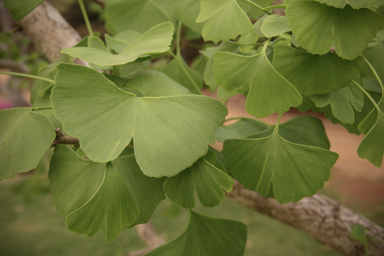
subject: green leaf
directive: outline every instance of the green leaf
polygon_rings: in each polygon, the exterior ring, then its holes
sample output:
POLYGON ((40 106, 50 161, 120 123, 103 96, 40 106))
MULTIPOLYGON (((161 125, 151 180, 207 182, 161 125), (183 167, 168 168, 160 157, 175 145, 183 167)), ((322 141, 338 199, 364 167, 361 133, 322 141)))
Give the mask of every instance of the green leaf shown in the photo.
POLYGON ((89 160, 83 159, 66 146, 57 145, 51 162, 50 177, 52 195, 58 210, 66 220, 69 229, 75 232, 92 236, 98 232, 104 221, 105 227, 105 235, 108 243, 112 242, 122 230, 122 229, 131 225, 147 222, 158 204, 164 197, 162 190, 163 179, 156 179, 147 177, 143 175, 138 166, 133 155, 121 157, 110 163, 105 164, 101 163, 95 163, 89 160))
POLYGON ((222 41, 228 41, 231 39, 235 39, 238 35, 242 35, 252 31, 253 28, 250 20, 246 14, 241 8, 238 4, 236 0, 222 0, 218 2, 217 0, 200 0, 201 6, 201 10, 199 15, 196 21, 199 23, 208 20, 203 29, 202 34, 205 41, 212 41, 215 43, 222 41))
POLYGON ((16 109, 8 109, 0 111, 0 161, 1 165, 0 174, 0 179, 9 178, 19 173, 28 172, 34 169, 51 145, 56 136, 54 128, 45 116, 34 112, 27 108, 18 108, 16 109))
POLYGON ((288 22, 286 17, 284 16, 279 16, 274 14, 269 16, 264 19, 261 28, 261 32, 268 38, 277 36, 281 34, 293 30, 288 26, 288 22))
POLYGON ((4 7, 10 10, 12 16, 14 20, 18 22, 22 20, 25 16, 35 9, 40 4, 45 1, 43 0, 4 0, 4 7))
POLYGON ((176 54, 177 59, 178 60, 174 59, 170 62, 163 68, 160 69, 161 73, 162 72, 177 82, 182 85, 190 91, 194 93, 197 93, 198 91, 196 87, 186 73, 187 72, 194 82, 199 88, 203 88, 203 84, 199 74, 195 71, 190 68, 185 61, 182 56, 178 54, 177 56, 176 54))
POLYGON ((326 4, 329 6, 333 6, 339 8, 344 8, 346 5, 347 4, 351 6, 355 9, 358 9, 368 7, 369 5, 373 5, 379 2, 381 0, 313 0, 321 3, 326 4))
POLYGON ((247 234, 245 225, 236 221, 220 219, 216 219, 201 215, 190 210, 190 219, 188 227, 181 236, 168 243, 161 246, 146 255, 147 256, 198 256, 210 256, 214 255, 227 256, 241 256, 244 252, 247 234))
MULTIPOLYGON (((194 190, 196 187, 197 194, 203 206, 208 207, 213 207, 219 205, 221 201, 225 199, 225 195, 224 190, 229 193, 232 189, 234 181, 229 175, 217 168, 212 164, 202 157, 190 167, 173 177, 167 179, 164 184, 164 191, 169 199, 185 208, 193 209, 195 205, 194 190)), ((216 153, 215 156, 215 163, 216 161, 216 153)))
POLYGON ((134 30, 127 30, 118 34, 114 37, 110 36, 106 33, 105 36, 106 46, 111 49, 112 49, 118 53, 122 51, 128 46, 137 40, 142 34, 134 30))
POLYGON ((381 167, 382 166, 384 151, 384 140, 382 139, 384 135, 384 98, 382 98, 379 104, 380 110, 375 109, 359 124, 358 129, 366 135, 358 147, 357 152, 360 158, 366 159, 377 167, 381 167))
MULTIPOLYGON (((384 80, 384 57, 383 59, 384 53, 384 42, 378 42, 372 47, 368 47, 368 48, 364 50, 363 55, 370 63, 374 68, 378 74, 381 79, 384 80)), ((370 76, 376 78, 372 71, 368 65, 366 63, 361 71, 362 76, 370 76)))
POLYGON ((272 134, 264 138, 252 139, 238 139, 225 141, 223 151, 229 172, 242 184, 247 188, 254 191, 258 191, 261 195, 265 196, 269 195, 273 183, 273 196, 281 203, 285 203, 293 201, 297 201, 307 196, 311 196, 317 192, 323 185, 325 181, 329 178, 330 170, 338 158, 337 154, 326 149, 289 142, 280 135, 275 130, 272 134))
POLYGON ((105 4, 106 26, 110 33, 116 34, 129 29, 143 33, 152 27, 160 23, 167 21, 173 21, 172 15, 166 11, 166 6, 162 4, 170 1, 158 0, 132 0, 128 1, 124 0, 107 0, 105 4))
POLYGON ((288 23, 296 37, 296 41, 304 48, 315 54, 326 54, 330 49, 334 42, 336 53, 341 57, 345 59, 352 60, 356 58, 361 54, 368 44, 384 26, 384 17, 381 15, 369 9, 365 9, 356 10, 347 5, 342 9, 337 8, 318 3, 311 0, 288 0, 284 2, 287 5, 286 12, 288 23))
POLYGON ((354 224, 352 227, 351 231, 351 235, 352 239, 353 239, 364 244, 367 244, 368 242, 367 234, 366 233, 366 229, 362 226, 359 224, 354 224))
POLYGON ((119 87, 123 90, 129 92, 139 91, 142 96, 149 97, 171 96, 178 95, 185 95, 191 93, 185 87, 178 83, 173 80, 163 73, 158 71, 152 70, 138 72, 125 78, 107 75, 106 77, 116 84, 119 87))
POLYGON ((228 126, 222 125, 215 130, 216 140, 220 142, 224 142, 224 141, 229 139, 244 138, 249 136, 272 128, 272 126, 256 119, 243 118, 245 119, 241 119, 234 123, 228 126))
POLYGON ((65 131, 70 135, 79 138, 81 148, 91 160, 98 162, 107 162, 115 159, 130 142, 133 138, 135 145, 135 153, 137 161, 144 174, 152 177, 173 176, 190 166, 207 152, 208 145, 215 142, 213 130, 223 121, 227 113, 226 107, 219 101, 204 96, 190 95, 158 97, 144 97, 138 98, 134 94, 123 91, 97 71, 81 66, 62 64, 58 66, 58 74, 55 78, 55 85, 51 97, 55 114, 62 123, 65 131))
POLYGON ((323 94, 341 89, 351 82, 356 76, 364 64, 364 59, 359 57, 352 61, 345 60, 332 53, 328 53, 324 55, 314 55, 308 52, 281 45, 276 45, 274 48, 273 64, 277 71, 293 84, 299 91, 307 95, 319 94, 323 94))
POLYGON ((225 52, 215 52, 213 56, 214 60, 214 67, 215 79, 217 83, 230 93, 240 89, 245 89, 250 87, 247 98, 246 105, 247 112, 259 118, 265 117, 275 113, 283 113, 287 111, 292 107, 296 107, 301 104, 302 96, 292 84, 277 72, 271 64, 264 52, 250 56, 243 56, 225 52))
MULTIPOLYGON (((241 7, 251 18, 256 20, 257 19, 261 16, 265 14, 265 13, 258 8, 251 4, 251 3, 240 0, 239 3, 239 4, 241 7)), ((273 4, 273 0, 250 0, 253 2, 259 5, 264 8, 269 6, 273 4)))
POLYGON ((176 9, 175 12, 175 16, 176 16, 178 20, 182 21, 183 24, 195 32, 201 35, 205 22, 201 23, 197 23, 196 20, 199 14, 200 10, 200 1, 196 0, 182 0, 180 1, 174 1, 173 4, 174 4, 176 9))
POLYGON ((330 104, 332 110, 333 116, 338 119, 345 124, 353 124, 355 120, 354 108, 359 113, 364 105, 364 95, 362 91, 358 87, 351 82, 349 85, 337 91, 322 95, 313 95, 311 98, 315 103, 317 107, 322 108, 330 104))
POLYGON ((216 51, 235 52, 241 45, 237 43, 231 42, 223 42, 216 48, 212 49, 211 55, 210 55, 206 66, 204 72, 204 76, 203 78, 205 83, 210 86, 211 91, 215 91, 217 87, 217 84, 215 80, 215 75, 213 69, 214 64, 213 53, 216 51))
POLYGON ((70 54, 70 56, 79 58, 87 62, 95 64, 99 66, 112 66, 119 65, 134 61, 142 55, 160 53, 167 51, 172 40, 173 32, 174 28, 171 22, 165 22, 153 27, 143 34, 117 54, 110 53, 107 48, 103 45, 96 48, 88 47, 74 47, 61 50, 62 53, 70 54))

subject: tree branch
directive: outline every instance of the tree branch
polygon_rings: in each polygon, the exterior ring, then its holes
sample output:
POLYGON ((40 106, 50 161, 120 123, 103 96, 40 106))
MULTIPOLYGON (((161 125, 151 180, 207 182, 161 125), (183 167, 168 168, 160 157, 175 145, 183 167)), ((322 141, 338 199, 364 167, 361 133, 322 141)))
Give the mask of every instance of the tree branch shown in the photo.
POLYGON ((62 131, 58 128, 55 128, 56 136, 55 140, 52 143, 51 147, 54 147, 59 144, 64 144, 75 145, 78 147, 80 146, 79 141, 80 140, 76 138, 63 135, 62 131))
POLYGON ((236 182, 232 192, 227 194, 227 198, 248 208, 271 217, 305 232, 313 237, 320 242, 329 246, 345 255, 357 256, 358 255, 365 255, 365 249, 363 244, 356 241, 351 238, 350 234, 352 226, 357 223, 367 229, 367 234, 370 239, 368 248, 371 256, 378 256, 383 255, 384 249, 384 233, 382 233, 384 229, 361 215, 343 206, 339 203, 322 195, 317 195, 305 198, 298 202, 293 202, 282 205, 275 199, 268 199, 255 192, 245 189, 240 183, 236 182))
POLYGON ((156 248, 165 243, 165 241, 157 232, 153 226, 149 221, 148 223, 135 226, 136 229, 139 237, 143 242, 145 242, 148 247, 146 249, 134 252, 129 253, 125 256, 139 256, 144 255, 156 248))

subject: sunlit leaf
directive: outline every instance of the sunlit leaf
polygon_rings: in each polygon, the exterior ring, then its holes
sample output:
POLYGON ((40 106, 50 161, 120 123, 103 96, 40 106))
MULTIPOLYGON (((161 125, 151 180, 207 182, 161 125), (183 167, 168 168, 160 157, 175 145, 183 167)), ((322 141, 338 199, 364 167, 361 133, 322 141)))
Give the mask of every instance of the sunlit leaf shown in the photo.
POLYGON ((101 163, 95 163, 89 160, 83 159, 66 146, 57 145, 51 163, 50 176, 52 195, 58 210, 66 220, 69 229, 75 232, 92 236, 98 233, 103 223, 105 224, 105 235, 108 243, 112 242, 123 229, 133 224, 137 224, 147 222, 159 202, 164 199, 162 188, 163 179, 156 179, 147 177, 143 175, 138 166, 133 155, 121 157, 110 163, 105 164, 101 163))
POLYGON ((107 0, 105 3, 106 25, 109 32, 115 34, 122 32, 129 29, 143 33, 152 27, 160 23, 167 21, 173 21, 172 15, 167 11, 168 3, 173 0, 107 0))
POLYGON ((58 66, 59 73, 55 78, 55 86, 51 96, 56 117, 63 123, 64 130, 70 135, 79 138, 81 147, 90 159, 97 162, 107 162, 115 159, 130 142, 133 138, 135 145, 135 153, 138 164, 145 174, 152 177, 173 176, 190 166, 207 152, 208 145, 215 142, 213 131, 224 119, 228 111, 221 102, 204 96, 190 95, 159 97, 138 97, 134 94, 123 91, 97 71, 81 66, 62 64, 58 66))
POLYGON ((157 248, 145 256, 198 256, 210 256, 214 255, 227 256, 241 256, 244 252, 247 234, 246 233, 246 226, 239 222, 230 220, 216 219, 201 215, 190 210, 190 220, 187 228, 182 235, 172 241, 157 248))
MULTIPOLYGON (((167 51, 172 40, 173 32, 174 27, 171 22, 165 22, 153 27, 136 39, 117 54, 112 53, 103 45, 95 48, 89 47, 74 47, 61 50, 62 53, 66 53, 73 57, 76 57, 99 66, 112 66, 119 65, 134 61, 142 55, 148 54, 161 53, 167 51)), ((116 44, 112 44, 117 49, 121 49, 116 44)))
POLYGON ((341 89, 351 82, 356 76, 364 64, 363 58, 359 57, 352 61, 345 60, 332 53, 328 53, 324 55, 315 55, 307 52, 282 45, 276 45, 274 48, 273 64, 277 71, 293 84, 300 92, 304 92, 306 95, 323 94, 341 89))
POLYGON ((45 1, 43 0, 4 0, 4 7, 10 10, 12 16, 15 21, 20 21, 28 14, 32 11, 39 5, 43 2, 45 1))
POLYGON ((345 59, 352 60, 361 54, 368 44, 384 26, 384 17, 374 11, 365 8, 357 10, 348 5, 341 9, 323 4, 310 0, 286 0, 285 3, 287 5, 286 12, 288 23, 296 37, 296 41, 304 48, 315 54, 326 54, 330 49, 333 44, 333 39, 337 55, 345 59))
POLYGON ((286 17, 284 16, 279 16, 274 14, 269 16, 264 19, 261 28, 261 32, 267 37, 273 37, 277 36, 281 34, 293 30, 288 26, 288 22, 286 17))
POLYGON ((235 39, 238 35, 242 35, 248 33, 253 29, 252 24, 250 20, 246 14, 241 8, 238 4, 236 0, 200 0, 201 6, 201 10, 197 20, 198 23, 208 20, 203 29, 202 34, 205 41, 212 41, 215 43, 222 41, 228 41, 231 39, 235 39))
POLYGON ((118 34, 114 37, 110 36, 107 34, 105 34, 105 38, 106 44, 107 47, 114 50, 118 53, 122 51, 128 46, 137 40, 142 34, 134 30, 127 30, 118 34))
POLYGON ((262 53, 250 56, 243 56, 225 52, 215 52, 213 56, 214 60, 214 67, 215 79, 218 84, 229 92, 237 91, 238 89, 250 87, 247 98, 246 105, 247 112, 259 118, 268 116, 274 113, 283 113, 287 111, 292 107, 296 107, 300 105, 302 96, 292 84, 277 72, 269 61, 264 51, 262 53))
POLYGON ((0 161, 1 165, 0 174, 0 179, 9 178, 19 173, 28 172, 34 169, 51 145, 56 135, 52 125, 45 116, 34 112, 27 108, 18 108, 16 109, 8 109, 0 111, 0 161))
MULTIPOLYGON (((206 207, 213 207, 219 205, 221 201, 225 198, 224 190, 229 193, 232 189, 234 181, 230 176, 216 167, 205 158, 201 158, 189 168, 188 168, 177 175, 166 180, 164 184, 164 191, 168 198, 178 204, 186 208, 194 208, 195 204, 194 191, 195 189, 202 205, 206 207)), ((214 161, 216 161, 216 155, 214 155, 214 161)))
MULTIPOLYGON (((269 195, 273 183, 273 196, 281 203, 286 203, 292 201, 297 201, 304 197, 313 195, 322 187, 325 181, 329 178, 330 170, 338 158, 337 154, 322 148, 300 144, 293 143, 282 137, 282 134, 278 134, 275 130, 272 134, 266 137, 254 139, 237 139, 225 141, 223 151, 229 172, 242 184, 250 190, 257 191, 264 196, 269 195)), ((287 129, 285 137, 295 138, 301 132, 294 127, 294 129, 287 129)), ((313 142, 307 140, 308 144, 313 142)), ((323 139, 320 143, 324 143, 323 139)))
POLYGON ((323 108, 328 105, 331 105, 332 112, 335 118, 339 119, 342 123, 349 124, 354 124, 355 118, 354 109, 360 112, 364 104, 364 95, 362 91, 355 85, 352 83, 347 86, 337 91, 326 94, 320 95, 314 95, 311 97, 314 101, 317 107, 323 108))

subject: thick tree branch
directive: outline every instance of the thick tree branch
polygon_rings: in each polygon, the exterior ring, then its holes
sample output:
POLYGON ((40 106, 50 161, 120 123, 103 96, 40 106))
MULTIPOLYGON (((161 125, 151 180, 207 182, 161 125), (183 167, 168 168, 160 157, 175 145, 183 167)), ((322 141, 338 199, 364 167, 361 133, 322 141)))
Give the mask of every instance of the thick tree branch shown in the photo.
POLYGON ((226 197, 248 208, 269 216, 282 222, 305 232, 312 236, 320 242, 329 246, 345 255, 365 255, 365 250, 364 245, 352 239, 350 235, 351 227, 357 223, 361 225, 367 229, 367 234, 370 239, 369 248, 369 252, 371 256, 378 256, 383 255, 384 249, 384 229, 357 213, 343 206, 339 203, 322 195, 316 195, 309 197, 303 199, 297 203, 293 202, 282 205, 275 199, 268 199, 255 192, 246 189, 236 181, 233 191, 226 197))
POLYGON ((52 143, 51 147, 53 147, 59 144, 64 144, 75 145, 78 147, 80 146, 79 141, 80 140, 76 138, 63 135, 62 131, 58 128, 55 128, 56 136, 55 140, 52 143))

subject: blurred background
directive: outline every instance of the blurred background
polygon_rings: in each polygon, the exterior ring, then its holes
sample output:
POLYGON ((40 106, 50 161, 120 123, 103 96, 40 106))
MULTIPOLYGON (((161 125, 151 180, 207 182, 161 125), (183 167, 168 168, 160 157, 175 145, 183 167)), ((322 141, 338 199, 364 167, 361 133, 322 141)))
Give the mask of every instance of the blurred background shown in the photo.
MULTIPOLYGON (((0 182, 0 256, 58 256, 65 255, 78 256, 125 255, 130 252, 147 247, 138 237, 135 229, 125 229, 112 244, 107 245, 101 232, 94 237, 89 238, 74 233, 68 230, 63 219, 56 210, 51 196, 47 172, 51 153, 47 153, 46 157, 35 170, 0 182)), ((348 133, 343 126, 333 124, 320 113, 310 112, 301 113, 296 109, 292 109, 283 116, 283 122, 299 115, 312 115, 323 120, 331 145, 331 149, 339 154, 340 158, 331 172, 331 177, 320 192, 357 211, 380 225, 384 226, 384 167, 378 168, 357 156, 356 150, 363 137, 348 133)), ((248 226, 248 240, 246 246, 246 256, 260 255, 265 256, 281 255, 282 251, 286 255, 340 255, 328 247, 319 243, 309 235, 236 204, 226 199, 217 207, 209 210, 197 204, 196 211, 215 217, 239 220, 248 226)), ((49 63, 40 53, 35 51, 32 43, 12 19, 0 0, 0 70, 35 74, 49 63)), ((161 202, 152 219, 152 223, 162 237, 168 241, 181 234, 187 225, 187 211, 168 200, 161 202)), ((30 80, 0 75, 0 109, 30 106, 29 98, 31 82, 30 80)), ((88 33, 79 7, 76 0, 49 0, 83 37, 88 33)), ((198 65, 201 65, 199 50, 212 45, 204 43, 200 37, 187 40, 185 36, 182 42, 182 55, 187 63, 199 70, 198 65)), ((100 1, 85 1, 94 30, 102 35, 106 33, 103 20, 103 7, 100 1)), ((229 117, 242 116, 251 116, 245 112, 245 96, 238 95, 228 100, 229 117)), ((273 125, 277 117, 273 115, 262 120, 273 125)), ((216 98, 216 93, 203 89, 206 95, 216 98)), ((222 145, 218 143, 214 146, 219 149, 222 145)))

